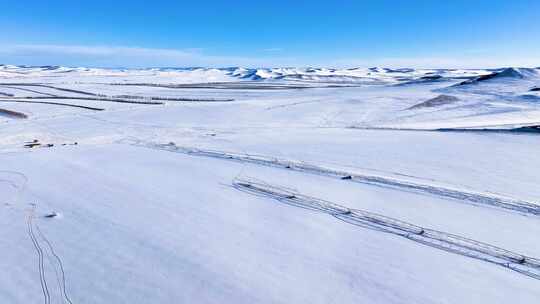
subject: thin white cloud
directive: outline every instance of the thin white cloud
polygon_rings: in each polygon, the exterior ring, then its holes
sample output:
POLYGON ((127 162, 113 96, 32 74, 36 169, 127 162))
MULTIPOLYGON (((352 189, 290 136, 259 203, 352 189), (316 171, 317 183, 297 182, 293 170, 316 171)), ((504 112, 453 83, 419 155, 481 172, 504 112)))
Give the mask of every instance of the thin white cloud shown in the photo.
POLYGON ((281 52, 285 49, 282 48, 275 47, 271 48, 267 48, 262 50, 262 51, 267 52, 281 52))
POLYGON ((233 56, 218 56, 205 54, 199 49, 188 49, 184 50, 131 47, 105 46, 48 45, 0 45, 0 62, 14 64, 41 65, 99 66, 108 67, 141 67, 164 66, 252 66, 257 67, 277 64, 288 65, 297 61, 290 58, 257 58, 233 56))
POLYGON ((354 58, 329 59, 316 61, 275 55, 283 49, 279 48, 266 49, 267 55, 256 57, 226 56, 207 55, 204 50, 193 48, 184 50, 114 46, 88 46, 68 45, 22 44, 20 45, 0 45, 0 63, 10 64, 41 65, 89 66, 110 67, 163 67, 167 66, 188 67, 198 66, 217 67, 233 66, 256 67, 301 66, 326 67, 371 67, 376 66, 394 68, 410 67, 415 68, 490 68, 512 66, 533 67, 540 66, 540 55, 531 57, 523 56, 506 57, 502 56, 489 56, 489 54, 467 54, 454 57, 443 56, 423 57, 384 57, 368 59, 354 58))
POLYGON ((398 57, 367 59, 341 59, 333 61, 330 65, 340 67, 348 67, 352 66, 363 67, 378 67, 401 68, 405 67, 412 68, 468 68, 472 69, 477 68, 523 67, 536 67, 540 66, 540 56, 528 57, 523 57, 485 56, 462 56, 458 57, 398 57))

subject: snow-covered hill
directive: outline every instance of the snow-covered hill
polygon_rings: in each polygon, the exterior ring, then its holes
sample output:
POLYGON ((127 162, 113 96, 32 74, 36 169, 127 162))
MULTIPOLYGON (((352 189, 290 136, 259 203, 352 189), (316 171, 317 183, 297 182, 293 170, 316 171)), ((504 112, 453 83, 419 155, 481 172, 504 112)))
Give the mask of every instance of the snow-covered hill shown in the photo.
POLYGON ((498 70, 419 69, 359 68, 341 69, 319 68, 189 68, 165 68, 131 69, 75 68, 57 66, 30 67, 22 66, 0 65, 0 78, 21 78, 37 76, 48 77, 58 77, 67 76, 71 77, 86 76, 119 77, 139 77, 149 76, 159 78, 165 77, 172 82, 208 82, 231 81, 276 80, 315 82, 346 83, 399 83, 416 80, 437 80, 442 78, 459 79, 467 79, 479 76, 488 75, 498 70))

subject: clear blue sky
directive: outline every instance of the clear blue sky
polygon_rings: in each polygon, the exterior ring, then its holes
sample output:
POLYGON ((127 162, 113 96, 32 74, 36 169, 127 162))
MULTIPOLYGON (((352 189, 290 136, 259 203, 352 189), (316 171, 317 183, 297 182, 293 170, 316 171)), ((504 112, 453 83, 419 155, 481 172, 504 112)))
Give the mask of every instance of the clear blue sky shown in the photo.
POLYGON ((98 66, 277 66, 281 65, 294 66, 440 66, 481 67, 488 66, 527 65, 540 66, 540 0, 509 0, 387 1, 329 1, 280 1, 182 1, 96 0, 88 1, 66 0, 1 0, 0 5, 0 63, 41 65, 52 64, 98 66))

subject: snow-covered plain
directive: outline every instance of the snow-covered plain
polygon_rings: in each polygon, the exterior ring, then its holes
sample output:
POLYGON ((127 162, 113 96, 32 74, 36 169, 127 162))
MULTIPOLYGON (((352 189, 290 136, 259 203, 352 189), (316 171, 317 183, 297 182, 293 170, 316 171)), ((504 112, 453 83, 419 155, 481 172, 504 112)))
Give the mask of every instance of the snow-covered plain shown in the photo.
POLYGON ((0 121, 0 245, 0 303, 484 303, 537 303, 540 298, 540 187, 540 132, 540 69, 515 68, 490 70, 338 69, 279 68, 273 69, 113 69, 0 66, 0 121), (355 222, 341 220, 362 211, 495 246, 514 253, 504 254, 454 244, 450 251, 442 239, 435 246, 427 241, 430 233, 411 233, 392 227, 392 234, 380 228, 381 222, 355 222), (305 196, 344 206, 353 212, 339 215, 307 208, 299 199, 305 196), (289 197, 274 197, 235 187, 239 180, 296 194, 289 197), (27 148, 36 139, 39 146, 27 148))

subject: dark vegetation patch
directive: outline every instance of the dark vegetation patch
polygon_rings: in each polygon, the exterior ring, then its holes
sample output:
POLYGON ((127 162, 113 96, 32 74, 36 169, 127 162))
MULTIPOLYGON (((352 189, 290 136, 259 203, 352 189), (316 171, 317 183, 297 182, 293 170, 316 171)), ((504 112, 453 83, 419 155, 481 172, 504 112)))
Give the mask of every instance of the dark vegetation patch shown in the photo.
POLYGON ((112 83, 109 85, 128 86, 136 86, 159 87, 178 89, 231 89, 235 90, 239 89, 250 90, 290 90, 299 89, 322 88, 329 88, 352 87, 359 85, 345 84, 336 84, 308 85, 298 84, 276 83, 254 82, 244 81, 242 82, 228 82, 206 83, 180 84, 167 84, 145 83, 112 83))
POLYGON ((525 94, 520 96, 521 98, 527 101, 536 102, 536 101, 540 101, 540 96, 529 94, 525 94))
POLYGON ((127 95, 116 95, 112 97, 114 98, 137 99, 153 100, 172 101, 177 101, 200 102, 230 102, 235 100, 231 98, 193 98, 171 97, 149 96, 127 95))
POLYGON ((428 108, 440 106, 450 104, 459 101, 459 98, 449 95, 445 95, 443 94, 418 104, 412 106, 407 109, 408 110, 418 109, 423 108, 428 108))
POLYGON ((0 108, 0 116, 6 116, 10 118, 23 119, 24 119, 28 118, 26 114, 19 112, 14 111, 0 108))
POLYGON ((111 96, 103 94, 99 94, 86 91, 56 87, 51 85, 35 83, 12 83, 10 87, 0 82, 0 86, 27 91, 45 95, 47 96, 24 96, 16 97, 11 94, 3 96, 8 97, 30 99, 50 99, 50 97, 55 97, 52 99, 73 99, 88 100, 105 101, 125 103, 144 104, 153 104, 160 105, 164 103, 159 101, 176 101, 199 102, 225 102, 234 101, 234 99, 214 98, 192 98, 172 97, 150 96, 126 95, 128 94, 120 95, 113 95, 111 96), (71 93, 81 94, 86 96, 62 96, 45 93, 25 88, 20 86, 42 87, 71 93))
POLYGON ((500 129, 492 128, 478 129, 456 128, 440 128, 435 131, 452 132, 483 132, 506 133, 540 133, 540 125, 532 125, 534 126, 529 126, 519 127, 511 129, 500 129))
POLYGON ((423 76, 419 79, 426 80, 437 80, 443 78, 441 75, 426 75, 428 76, 423 76))

